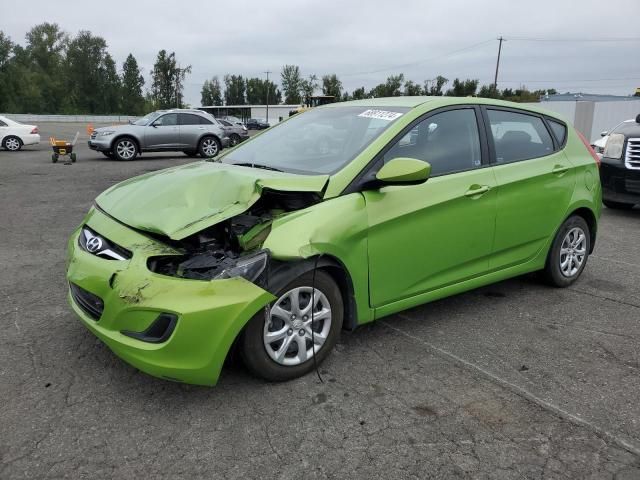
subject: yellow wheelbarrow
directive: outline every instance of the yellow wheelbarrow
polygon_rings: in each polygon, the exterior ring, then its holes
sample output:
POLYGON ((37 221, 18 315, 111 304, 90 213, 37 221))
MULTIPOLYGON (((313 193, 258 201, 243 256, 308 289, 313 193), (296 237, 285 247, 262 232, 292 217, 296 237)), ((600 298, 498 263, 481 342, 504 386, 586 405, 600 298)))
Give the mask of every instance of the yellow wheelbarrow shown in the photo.
POLYGON ((75 153, 73 152, 73 148, 76 143, 79 136, 79 132, 77 132, 74 138, 71 142, 61 140, 57 140, 53 137, 50 137, 50 143, 52 147, 53 151, 51 158, 53 163, 57 163, 59 158, 62 156, 65 157, 69 157, 65 164, 75 163, 77 158, 75 153))

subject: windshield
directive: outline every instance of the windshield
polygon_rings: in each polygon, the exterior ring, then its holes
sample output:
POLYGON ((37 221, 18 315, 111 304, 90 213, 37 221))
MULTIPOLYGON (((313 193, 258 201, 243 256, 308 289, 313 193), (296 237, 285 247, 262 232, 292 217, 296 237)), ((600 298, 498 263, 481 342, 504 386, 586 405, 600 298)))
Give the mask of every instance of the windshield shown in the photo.
POLYGON ((160 114, 160 112, 154 112, 149 114, 144 117, 139 119, 134 122, 131 123, 134 125, 138 125, 143 126, 147 125, 157 118, 160 114))
POLYGON ((346 165, 405 112, 410 109, 401 107, 386 107, 382 108, 359 106, 345 106, 313 109, 295 116, 285 122, 269 129, 257 137, 229 152, 222 160, 225 163, 249 165, 295 173, 329 174, 334 173, 346 165))

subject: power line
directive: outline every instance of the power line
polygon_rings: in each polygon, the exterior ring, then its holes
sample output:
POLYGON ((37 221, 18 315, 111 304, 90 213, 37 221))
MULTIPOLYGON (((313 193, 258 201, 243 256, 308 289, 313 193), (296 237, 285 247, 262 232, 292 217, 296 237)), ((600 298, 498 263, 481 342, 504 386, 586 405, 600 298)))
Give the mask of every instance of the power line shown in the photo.
POLYGON ((489 39, 455 50, 449 52, 442 55, 404 64, 400 64, 374 70, 339 74, 339 76, 344 77, 373 74, 413 66, 449 57, 494 41, 493 39, 489 39))
POLYGON ((547 42, 575 42, 579 43, 586 42, 592 43, 603 42, 640 42, 640 37, 612 37, 590 38, 544 38, 509 36, 509 39, 515 41, 547 42))

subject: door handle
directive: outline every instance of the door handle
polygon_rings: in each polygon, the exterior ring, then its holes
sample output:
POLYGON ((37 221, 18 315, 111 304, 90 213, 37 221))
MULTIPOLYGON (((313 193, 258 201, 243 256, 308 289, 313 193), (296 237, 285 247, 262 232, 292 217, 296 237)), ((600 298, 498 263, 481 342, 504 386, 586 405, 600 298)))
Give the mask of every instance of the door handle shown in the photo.
POLYGON ((553 174, 562 174, 568 171, 569 169, 569 167, 562 165, 555 165, 552 171, 553 174))
POLYGON ((473 185, 465 192, 465 196, 469 197, 473 197, 481 195, 487 192, 491 189, 489 186, 485 185, 473 185))
POLYGON ((205 127, 198 127, 199 130, 205 130, 205 127))

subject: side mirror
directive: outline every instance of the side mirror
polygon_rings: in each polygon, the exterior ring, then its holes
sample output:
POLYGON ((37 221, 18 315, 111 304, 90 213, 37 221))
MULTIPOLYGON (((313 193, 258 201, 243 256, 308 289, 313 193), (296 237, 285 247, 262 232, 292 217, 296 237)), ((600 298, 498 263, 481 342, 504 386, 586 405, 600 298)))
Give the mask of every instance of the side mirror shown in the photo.
POLYGON ((382 186, 391 185, 413 185, 423 183, 429 178, 431 171, 431 165, 427 162, 411 158, 398 157, 391 160, 382 167, 377 173, 375 177, 376 181, 382 186))
POLYGON ((600 133, 601 137, 603 137, 607 136, 609 132, 606 130, 604 130, 600 133))

